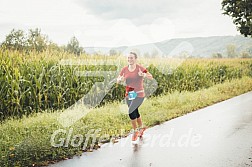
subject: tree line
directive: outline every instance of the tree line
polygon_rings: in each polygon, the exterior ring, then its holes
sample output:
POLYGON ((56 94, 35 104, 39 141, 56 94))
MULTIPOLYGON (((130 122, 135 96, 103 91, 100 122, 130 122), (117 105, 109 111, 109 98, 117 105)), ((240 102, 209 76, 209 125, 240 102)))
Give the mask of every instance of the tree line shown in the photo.
POLYGON ((60 46, 53 42, 49 40, 47 35, 41 33, 41 30, 37 28, 33 29, 29 29, 27 34, 23 30, 17 29, 19 30, 12 29, 10 33, 6 35, 5 39, 0 45, 1 49, 7 49, 21 51, 33 51, 42 52, 46 50, 53 50, 64 51, 75 54, 76 55, 80 55, 81 53, 85 53, 84 48, 80 46, 78 39, 74 36, 71 38, 67 45, 60 46))

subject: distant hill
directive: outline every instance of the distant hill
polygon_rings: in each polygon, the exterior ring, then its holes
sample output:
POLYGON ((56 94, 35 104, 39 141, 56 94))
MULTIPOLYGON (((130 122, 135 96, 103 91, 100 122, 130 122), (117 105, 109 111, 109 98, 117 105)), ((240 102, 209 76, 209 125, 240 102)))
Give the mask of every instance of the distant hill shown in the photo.
POLYGON ((223 56, 227 56, 227 46, 231 45, 235 45, 236 52, 248 51, 252 55, 252 38, 246 38, 242 36, 214 36, 210 37, 205 37, 183 38, 173 39, 160 42, 140 45, 132 46, 125 46, 112 48, 104 47, 99 47, 95 48, 89 47, 84 48, 86 52, 92 54, 98 52, 105 54, 109 54, 115 52, 127 53, 131 51, 136 51, 139 55, 146 56, 156 55, 171 56, 177 56, 183 54, 188 54, 197 57, 210 57, 214 54, 219 53, 223 55, 223 56))

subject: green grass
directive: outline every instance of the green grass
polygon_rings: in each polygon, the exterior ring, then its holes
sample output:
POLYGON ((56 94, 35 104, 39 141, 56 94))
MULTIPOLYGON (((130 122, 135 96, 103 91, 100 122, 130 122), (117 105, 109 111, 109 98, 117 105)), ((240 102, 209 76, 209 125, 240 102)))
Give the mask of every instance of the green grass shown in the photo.
MULTIPOLYGON (((73 147, 69 145, 69 147, 52 147, 50 143, 51 136, 55 130, 64 129, 57 121, 60 112, 55 112, 51 113, 49 112, 37 113, 21 119, 10 119, 6 120, 0 124, 0 149, 0 164, 4 166, 36 166, 45 165, 52 161, 56 161, 68 158, 82 153, 82 145, 78 147, 73 147)), ((147 99, 140 108, 141 115, 145 124, 150 127, 191 112, 204 107, 230 98, 252 90, 252 78, 248 77, 244 77, 241 79, 237 79, 225 82, 221 84, 215 85, 207 89, 203 89, 193 92, 182 91, 147 99)), ((73 130, 72 136, 79 134, 85 136, 89 130, 94 129, 101 128, 100 135, 108 134, 108 138, 114 135, 119 135, 121 129, 124 129, 126 135, 131 129, 130 119, 129 119, 127 114, 120 112, 119 102, 114 102, 96 109, 81 119, 69 128, 65 129, 68 131, 71 127, 73 130)), ((57 139, 61 137, 66 137, 66 134, 61 134, 57 139)), ((88 144, 88 147, 91 143, 91 139, 88 144)))

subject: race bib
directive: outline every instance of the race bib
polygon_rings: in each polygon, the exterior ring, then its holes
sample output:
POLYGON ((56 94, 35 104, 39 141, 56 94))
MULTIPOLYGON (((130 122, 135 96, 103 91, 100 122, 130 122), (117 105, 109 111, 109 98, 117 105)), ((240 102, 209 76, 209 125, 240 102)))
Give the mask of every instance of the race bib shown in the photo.
POLYGON ((135 91, 132 91, 128 92, 128 99, 131 100, 135 99, 137 97, 137 93, 135 91))

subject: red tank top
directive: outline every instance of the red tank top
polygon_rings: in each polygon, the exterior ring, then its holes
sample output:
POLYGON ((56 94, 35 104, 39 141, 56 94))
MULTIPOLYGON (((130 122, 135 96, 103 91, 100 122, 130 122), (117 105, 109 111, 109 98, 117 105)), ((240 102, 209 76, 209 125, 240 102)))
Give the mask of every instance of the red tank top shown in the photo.
MULTIPOLYGON (((147 73, 147 69, 143 67, 140 65, 136 64, 136 66, 135 70, 131 72, 128 70, 128 66, 123 67, 120 73, 120 75, 123 75, 123 73, 126 80, 126 90, 125 97, 127 97, 129 91, 133 91, 134 90, 136 92, 144 90, 143 83, 143 77, 138 75, 139 69, 140 67, 140 69, 143 73, 147 73)), ((145 93, 144 92, 140 92, 136 94, 138 94, 138 97, 144 97, 145 95, 145 93)))

